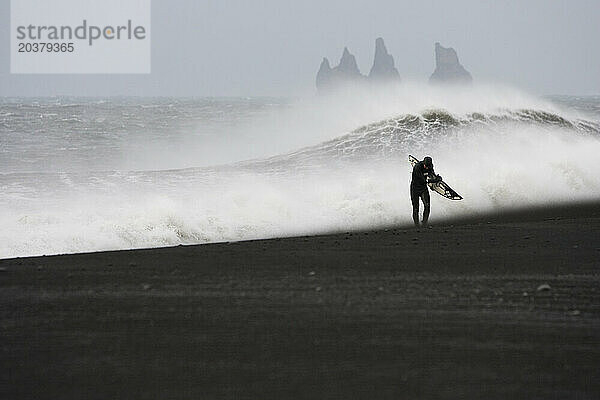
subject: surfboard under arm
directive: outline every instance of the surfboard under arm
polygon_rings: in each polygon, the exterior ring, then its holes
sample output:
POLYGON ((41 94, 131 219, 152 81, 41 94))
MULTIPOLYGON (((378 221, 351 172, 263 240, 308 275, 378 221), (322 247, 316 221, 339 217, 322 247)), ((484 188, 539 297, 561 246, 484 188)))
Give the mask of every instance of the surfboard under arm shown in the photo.
MULTIPOLYGON (((428 185, 432 190, 446 198, 453 200, 462 200, 463 198, 446 183, 443 180, 438 182, 432 183, 428 183, 428 185)), ((407 158, 413 167, 420 161, 411 155, 407 158)))

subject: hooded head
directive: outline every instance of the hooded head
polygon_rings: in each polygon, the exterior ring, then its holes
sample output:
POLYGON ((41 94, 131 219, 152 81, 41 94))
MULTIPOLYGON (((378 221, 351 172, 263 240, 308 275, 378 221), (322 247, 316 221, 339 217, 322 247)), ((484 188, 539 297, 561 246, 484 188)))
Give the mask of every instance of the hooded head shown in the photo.
POLYGON ((433 165, 432 158, 428 156, 424 158, 423 162, 425 166, 429 169, 432 169, 433 167, 433 165))

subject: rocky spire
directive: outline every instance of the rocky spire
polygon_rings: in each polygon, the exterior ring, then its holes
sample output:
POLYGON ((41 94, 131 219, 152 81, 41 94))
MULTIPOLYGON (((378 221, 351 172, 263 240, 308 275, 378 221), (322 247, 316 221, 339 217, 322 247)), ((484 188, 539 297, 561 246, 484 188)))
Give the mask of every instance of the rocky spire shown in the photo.
POLYGON ((400 82, 400 76, 398 71, 394 65, 394 59, 387 51, 382 37, 376 39, 376 44, 374 61, 368 77, 375 81, 393 81, 400 82))
POLYGON ((365 78, 360 72, 357 65, 355 57, 351 54, 347 48, 345 48, 339 63, 340 64, 333 68, 332 69, 327 58, 323 58, 316 79, 317 90, 321 93, 329 92, 343 86, 352 85, 362 82, 365 78))
POLYGON ((321 93, 329 92, 343 87, 350 88, 366 88, 370 82, 383 83, 391 87, 390 83, 396 83, 400 82, 400 76, 394 65, 394 58, 388 53, 382 38, 377 38, 373 65, 368 77, 362 75, 359 69, 354 55, 350 53, 347 47, 344 48, 339 64, 332 69, 327 58, 322 60, 316 79, 317 90, 321 93))
POLYGON ((328 58, 324 57, 321 63, 316 79, 316 85, 319 90, 324 89, 331 85, 332 79, 332 73, 333 71, 331 67, 328 58))
POLYGON ((429 79, 429 83, 449 83, 468 84, 472 82, 472 78, 470 74, 459 62, 456 51, 452 48, 445 48, 438 43, 435 43, 436 68, 429 79))
POLYGON ((346 46, 344 48, 343 53, 338 66, 334 69, 340 73, 348 77, 362 77, 362 76, 358 68, 355 56, 350 53, 346 46))

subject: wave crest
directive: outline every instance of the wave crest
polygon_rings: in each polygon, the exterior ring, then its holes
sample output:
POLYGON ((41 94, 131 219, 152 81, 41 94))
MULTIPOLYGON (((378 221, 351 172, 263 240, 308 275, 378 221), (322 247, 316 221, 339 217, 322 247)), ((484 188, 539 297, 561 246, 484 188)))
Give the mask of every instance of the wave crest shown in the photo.
MULTIPOLYGON (((423 150, 437 144, 442 140, 463 140, 465 136, 480 135, 506 135, 515 130, 532 129, 552 131, 563 130, 582 135, 593 135, 600 136, 600 122, 582 119, 572 119, 547 111, 535 109, 505 109, 495 113, 486 113, 474 112, 463 115, 454 114, 444 109, 428 109, 419 114, 406 114, 362 126, 347 134, 314 146, 310 146, 290 154, 268 158, 267 163, 284 165, 288 162, 308 163, 311 159, 319 165, 323 162, 336 162, 352 159, 356 161, 363 161, 374 157, 381 159, 397 157, 401 154, 423 150)), ((264 161, 257 162, 262 165, 264 161)))

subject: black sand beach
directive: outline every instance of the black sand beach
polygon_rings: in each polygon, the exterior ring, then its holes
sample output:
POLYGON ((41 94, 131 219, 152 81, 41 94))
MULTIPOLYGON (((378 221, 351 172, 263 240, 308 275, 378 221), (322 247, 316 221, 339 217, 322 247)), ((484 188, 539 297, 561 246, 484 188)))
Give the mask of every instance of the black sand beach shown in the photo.
POLYGON ((0 399, 516 399, 600 399, 600 203, 482 216, 471 220, 448 222, 420 231, 405 227, 375 231, 182 247, 0 260, 0 375, 0 399))

